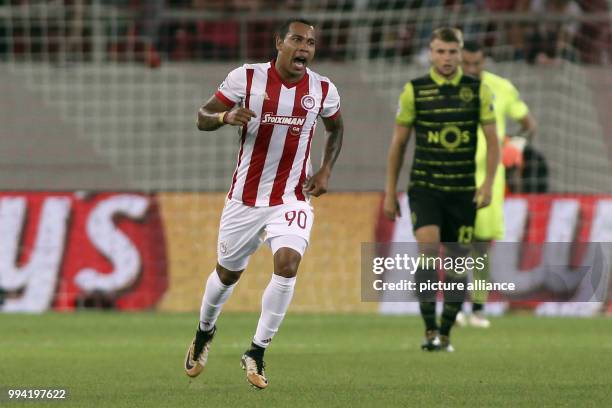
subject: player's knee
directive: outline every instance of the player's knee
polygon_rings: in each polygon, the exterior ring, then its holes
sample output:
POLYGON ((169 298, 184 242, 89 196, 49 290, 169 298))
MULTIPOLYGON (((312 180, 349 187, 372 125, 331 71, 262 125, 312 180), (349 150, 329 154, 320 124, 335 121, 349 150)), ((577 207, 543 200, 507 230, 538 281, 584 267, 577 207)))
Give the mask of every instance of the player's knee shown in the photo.
POLYGON ((427 258, 434 258, 438 256, 440 252, 440 244, 436 243, 420 243, 418 246, 419 252, 421 255, 427 258))
POLYGON ((290 262, 284 263, 278 263, 275 267, 274 274, 287 278, 294 278, 297 274, 299 262, 298 263, 290 262))
POLYGON ((436 225, 429 225, 418 228, 414 233, 416 239, 419 244, 419 247, 422 251, 427 250, 432 250, 439 245, 440 241, 440 228, 436 225))
POLYGON ((440 249, 440 243, 439 238, 440 237, 436 238, 435 233, 428 236, 428 234, 419 234, 419 238, 417 238, 418 244, 418 248, 420 253, 427 257, 434 257, 438 256, 440 249))
POLYGON ((446 256, 453 258, 465 257, 469 255, 473 249, 473 246, 470 244, 464 244, 456 242, 452 242, 450 243, 446 243, 444 244, 446 251, 446 256))
POLYGON ((232 285, 236 283, 240 278, 241 274, 244 270, 234 271, 229 270, 225 268, 218 264, 217 265, 216 270, 220 280, 225 285, 232 285))
POLYGON ((292 278, 296 276, 301 259, 301 255, 296 251, 290 248, 281 248, 276 251, 274 258, 274 274, 287 278, 292 278))

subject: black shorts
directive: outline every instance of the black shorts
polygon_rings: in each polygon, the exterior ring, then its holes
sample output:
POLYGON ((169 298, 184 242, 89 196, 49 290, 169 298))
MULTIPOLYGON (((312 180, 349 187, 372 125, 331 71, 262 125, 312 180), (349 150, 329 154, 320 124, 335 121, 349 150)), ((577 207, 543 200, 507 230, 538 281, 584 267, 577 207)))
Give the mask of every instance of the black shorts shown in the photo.
POLYGON ((473 201, 474 192, 464 192, 450 193, 417 187, 413 187, 408 190, 409 204, 414 232, 422 226, 433 225, 439 226, 441 242, 457 242, 465 244, 472 242, 476 215, 476 205, 473 201))

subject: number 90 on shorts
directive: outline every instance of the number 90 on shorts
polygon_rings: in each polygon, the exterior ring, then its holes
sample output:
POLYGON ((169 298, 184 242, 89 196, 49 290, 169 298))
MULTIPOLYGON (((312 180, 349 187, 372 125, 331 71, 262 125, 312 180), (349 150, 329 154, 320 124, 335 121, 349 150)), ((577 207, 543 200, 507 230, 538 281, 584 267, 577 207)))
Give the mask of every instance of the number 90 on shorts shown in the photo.
POLYGON ((314 213, 309 203, 301 201, 269 207, 251 207, 235 201, 229 200, 224 207, 221 218, 217 251, 219 264, 230 270, 240 270, 245 269, 249 258, 259 247, 264 242, 268 242, 273 238, 285 236, 300 237, 308 244, 314 219, 314 213))

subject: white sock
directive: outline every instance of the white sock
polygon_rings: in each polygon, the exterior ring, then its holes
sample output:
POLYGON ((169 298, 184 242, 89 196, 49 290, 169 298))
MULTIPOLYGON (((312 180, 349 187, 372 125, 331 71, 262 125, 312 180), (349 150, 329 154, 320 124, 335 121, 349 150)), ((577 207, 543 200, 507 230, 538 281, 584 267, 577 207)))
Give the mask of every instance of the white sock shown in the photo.
POLYGON ((273 274, 270 282, 263 293, 262 302, 262 310, 253 341, 257 345, 264 348, 268 346, 272 338, 276 333, 282 322, 292 298, 296 281, 296 277, 288 278, 273 274))
POLYGON ((224 285, 221 281, 215 268, 207 280, 205 291, 202 300, 200 315, 200 329, 207 332, 213 328, 224 304, 231 294, 236 284, 230 285, 224 285))

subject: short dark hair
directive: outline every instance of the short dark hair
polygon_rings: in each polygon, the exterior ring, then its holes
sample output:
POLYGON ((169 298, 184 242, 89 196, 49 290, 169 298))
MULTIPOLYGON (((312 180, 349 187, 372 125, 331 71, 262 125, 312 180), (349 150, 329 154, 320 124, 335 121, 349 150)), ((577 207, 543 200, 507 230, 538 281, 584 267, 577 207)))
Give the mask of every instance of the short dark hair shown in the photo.
POLYGON ((444 42, 454 42, 458 43, 460 47, 463 47, 463 35, 460 29, 449 27, 442 27, 433 31, 431 38, 430 43, 437 39, 438 39, 444 42))
POLYGON ((482 44, 476 41, 466 41, 463 46, 463 50, 474 53, 480 52, 484 52, 482 44))
POLYGON ((289 30, 290 25, 295 22, 304 24, 310 26, 314 27, 315 25, 311 22, 305 19, 301 18, 291 18, 286 20, 280 25, 279 25, 276 31, 276 34, 279 38, 284 39, 289 30))

